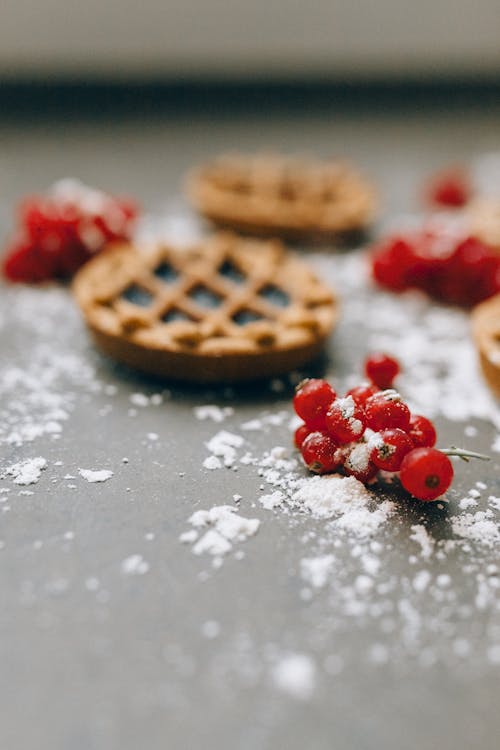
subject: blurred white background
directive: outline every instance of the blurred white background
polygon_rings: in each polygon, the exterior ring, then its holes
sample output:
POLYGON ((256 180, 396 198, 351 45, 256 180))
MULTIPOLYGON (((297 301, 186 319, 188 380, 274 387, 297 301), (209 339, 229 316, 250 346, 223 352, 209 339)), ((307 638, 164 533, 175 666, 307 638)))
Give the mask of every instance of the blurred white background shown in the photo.
POLYGON ((113 80, 150 77, 169 78, 184 76, 250 77, 287 76, 291 78, 319 75, 330 79, 484 74, 490 76, 500 71, 500 0, 419 0, 411 3, 398 0, 166 0, 121 0, 117 3, 96 0, 2 0, 0 10, 0 79, 60 77, 101 77, 113 80))

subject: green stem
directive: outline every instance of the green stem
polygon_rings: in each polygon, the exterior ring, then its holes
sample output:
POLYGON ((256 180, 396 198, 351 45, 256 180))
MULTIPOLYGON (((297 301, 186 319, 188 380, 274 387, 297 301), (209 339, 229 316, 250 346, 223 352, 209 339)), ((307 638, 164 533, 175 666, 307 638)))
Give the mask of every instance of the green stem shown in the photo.
POLYGON ((485 461, 489 461, 491 457, 490 456, 465 449, 461 449, 454 446, 450 446, 450 448, 443 448, 439 450, 446 455, 451 456, 456 456, 467 462, 471 459, 476 459, 485 461))

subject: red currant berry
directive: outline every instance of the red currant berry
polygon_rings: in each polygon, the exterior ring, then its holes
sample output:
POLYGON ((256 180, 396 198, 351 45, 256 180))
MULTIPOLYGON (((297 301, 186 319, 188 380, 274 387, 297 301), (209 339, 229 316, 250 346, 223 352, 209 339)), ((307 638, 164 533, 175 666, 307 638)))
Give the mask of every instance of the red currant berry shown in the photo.
POLYGON ((467 175, 463 169, 457 168, 450 168, 434 176, 426 191, 428 201, 433 204, 450 208, 458 208, 463 206, 470 200, 471 194, 471 186, 467 175))
POLYGON ((414 447, 433 447, 437 441, 437 436, 435 428, 431 421, 425 417, 420 415, 412 415, 410 419, 410 425, 407 434, 411 438, 414 447))
POLYGON ((395 378, 400 373, 400 366, 398 361, 392 357, 382 352, 377 352, 370 355, 366 358, 364 367, 366 376, 380 389, 387 389, 391 387, 395 378))
POLYGON ((454 473, 450 458, 436 448, 424 447, 414 449, 407 454, 402 462, 400 470, 400 479, 403 486, 408 492, 416 498, 425 501, 431 501, 442 495, 449 487, 452 481, 454 473))
POLYGON ((370 460, 370 449, 367 443, 354 443, 344 457, 343 466, 347 475, 352 476, 364 483, 370 482, 376 475, 378 470, 374 463, 370 460))
POLYGON ((352 388, 346 392, 345 397, 351 396, 354 400, 359 406, 364 407, 365 404, 368 398, 378 392, 379 389, 373 384, 362 384, 352 388))
POLYGON ((405 431, 408 429, 410 420, 410 411, 406 404, 402 401, 401 397, 396 391, 389 389, 375 394, 368 399, 365 406, 366 423, 368 427, 376 432, 379 432, 384 429, 395 428, 399 428, 405 431))
POLYGON ((36 247, 32 246, 29 241, 21 241, 17 244, 13 244, 8 252, 3 261, 3 272, 6 278, 14 282, 42 282, 51 279, 54 274, 54 265, 50 258, 38 252, 36 247))
POLYGON ((365 428, 365 418, 363 409, 355 402, 351 395, 347 397, 335 400, 328 410, 326 416, 326 430, 337 442, 343 444, 352 442, 360 438, 364 432, 365 428))
POLYGON ((322 379, 307 379, 298 384, 293 400, 294 408, 298 416, 306 422, 314 425, 317 419, 325 416, 330 405, 336 397, 336 393, 332 386, 326 381, 322 379))
POLYGON ((295 430, 294 437, 294 443, 297 448, 300 449, 306 437, 310 434, 311 430, 306 424, 302 424, 295 430))
POLYGON ((370 438, 369 443, 371 447, 370 454, 370 458, 377 468, 390 472, 395 472, 399 470, 403 459, 414 447, 411 439, 404 431, 398 428, 393 428, 376 433, 370 438))
POLYGON ((332 438, 328 435, 317 431, 310 433, 305 438, 301 447, 301 452, 303 459, 309 470, 319 474, 334 472, 339 467, 341 460, 338 446, 332 438))
POLYGON ((409 240, 398 237, 390 237, 375 248, 372 257, 372 271, 374 279, 381 285, 395 291, 402 291, 406 289, 411 285, 408 282, 408 272, 412 265, 414 260, 414 248, 409 240))

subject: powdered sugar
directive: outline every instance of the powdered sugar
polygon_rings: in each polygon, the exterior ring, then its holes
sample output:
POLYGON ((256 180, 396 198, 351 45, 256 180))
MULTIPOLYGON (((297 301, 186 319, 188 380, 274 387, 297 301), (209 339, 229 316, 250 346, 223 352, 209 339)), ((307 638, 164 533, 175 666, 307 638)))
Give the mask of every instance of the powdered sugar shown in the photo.
POLYGON ((332 553, 311 558, 302 558, 300 562, 300 569, 302 578, 308 583, 315 588, 321 588, 326 584, 333 567, 335 559, 332 553))
POLYGON ((143 575, 149 571, 150 567, 148 562, 139 554, 133 554, 122 561, 121 566, 121 572, 125 575, 143 575))
POLYGON ((500 530, 498 522, 495 520, 493 512, 489 510, 472 513, 465 513, 458 516, 452 517, 451 521, 453 532, 458 536, 472 541, 476 543, 490 547, 500 544, 500 530))
POLYGON ((196 555, 207 553, 216 557, 220 557, 231 551, 234 545, 247 539, 257 533, 260 523, 258 519, 246 518, 238 514, 236 508, 227 505, 215 506, 208 510, 198 510, 189 517, 188 522, 194 529, 181 535, 181 540, 185 543, 193 543, 192 551, 196 555), (198 531, 205 528, 209 528, 200 536, 198 531))
POLYGON ((435 541, 428 533, 425 527, 420 524, 415 524, 411 526, 412 535, 410 533, 410 539, 416 542, 420 545, 421 555, 423 559, 427 559, 431 557, 434 549, 435 541))
POLYGON ((373 507, 373 497, 363 484, 353 477, 344 477, 333 475, 324 477, 312 477, 302 483, 300 487, 292 496, 292 500, 301 504, 317 519, 330 519, 335 518, 334 524, 338 530, 352 534, 360 538, 365 538, 375 534, 395 511, 395 504, 386 500, 373 507))
POLYGON ((267 510, 271 510, 279 506, 284 502, 285 498, 284 493, 277 489, 276 491, 270 494, 264 495, 259 498, 259 501, 263 507, 267 510))
POLYGON ((79 475, 83 477, 87 482, 92 483, 99 483, 104 482, 110 479, 113 475, 113 471, 104 469, 98 470, 85 469, 79 468, 78 471, 79 475))
MULTIPOLYGON (((221 430, 206 443, 206 446, 213 456, 222 459, 224 466, 231 467, 235 463, 237 455, 237 448, 240 448, 244 443, 244 439, 239 435, 229 432, 225 430, 221 430)), ((217 468, 213 466, 209 468, 217 468)))
POLYGON ((272 678, 276 687, 290 696, 298 700, 305 700, 309 699, 314 691, 316 682, 316 667, 311 657, 306 654, 300 653, 293 653, 282 657, 274 666, 272 670, 272 678))
POLYGON ((53 440, 58 440, 75 405, 77 390, 85 392, 96 387, 94 370, 85 357, 75 351, 74 343, 75 329, 80 326, 76 311, 68 303, 67 292, 58 288, 42 289, 26 288, 2 289, 4 318, 0 320, 0 325, 16 329, 16 341, 20 342, 18 348, 3 358, 0 367, 0 444, 19 446, 43 437, 53 440), (57 346, 54 341, 54 331, 58 332, 57 346), (61 320, 65 320, 65 326, 60 325, 61 320))
POLYGON ((227 418, 234 414, 234 409, 231 407, 221 407, 211 404, 207 404, 194 407, 194 413, 197 419, 202 420, 211 420, 217 423, 223 422, 227 418))
POLYGON ((0 478, 12 477, 14 484, 21 485, 28 485, 37 483, 43 470, 47 468, 47 460, 42 457, 37 457, 32 459, 28 459, 14 464, 8 467, 0 473, 0 478))

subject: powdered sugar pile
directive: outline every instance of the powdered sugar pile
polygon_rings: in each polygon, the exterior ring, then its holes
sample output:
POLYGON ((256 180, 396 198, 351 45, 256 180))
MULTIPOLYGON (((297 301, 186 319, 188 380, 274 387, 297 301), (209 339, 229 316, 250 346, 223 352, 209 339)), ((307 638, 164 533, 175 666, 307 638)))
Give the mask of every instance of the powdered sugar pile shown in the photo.
POLYGON ((21 485, 28 485, 37 483, 41 475, 42 470, 46 469, 47 465, 47 460, 42 457, 37 457, 32 459, 28 459, 14 464, 6 468, 0 475, 0 479, 7 477, 12 477, 14 484, 21 485))
POLYGON ((194 528, 180 536, 180 542, 192 544, 192 550, 195 555, 200 555, 207 553, 217 558, 221 557, 231 551, 234 545, 243 541, 256 534, 261 522, 255 518, 246 518, 238 514, 236 509, 232 506, 215 506, 208 510, 199 510, 191 515, 187 522, 194 528))
POLYGON ((387 500, 377 503, 373 508, 374 500, 372 495, 363 484, 353 477, 334 476, 313 477, 303 482, 300 487, 292 496, 292 501, 299 502, 318 519, 335 519, 330 525, 340 531, 348 533, 360 538, 367 538, 376 533, 395 511, 395 504, 387 500))
POLYGON ((113 471, 104 469, 98 470, 85 469, 79 468, 78 472, 87 482, 92 483, 98 483, 105 482, 113 476, 113 471))
POLYGON ((208 441, 206 446, 212 455, 207 458, 204 463, 205 468, 211 469, 224 467, 231 467, 235 464, 237 453, 236 449, 241 447, 245 440, 239 435, 229 432, 225 430, 221 430, 208 441))

